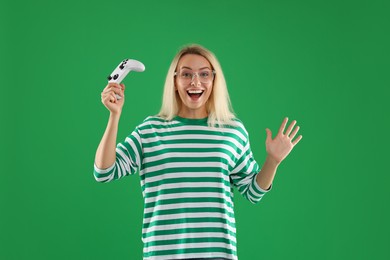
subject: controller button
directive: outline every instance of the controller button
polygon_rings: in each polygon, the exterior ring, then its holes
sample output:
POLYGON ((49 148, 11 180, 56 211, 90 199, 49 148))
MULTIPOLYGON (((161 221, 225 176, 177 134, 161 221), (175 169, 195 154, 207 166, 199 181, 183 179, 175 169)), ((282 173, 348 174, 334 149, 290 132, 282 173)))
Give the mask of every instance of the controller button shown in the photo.
POLYGON ((106 78, 109 80, 111 80, 112 79, 111 75, 106 78))
POLYGON ((119 67, 121 70, 124 69, 124 65, 122 63, 119 67))
POLYGON ((114 78, 115 81, 119 76, 118 74, 117 74, 115 74, 113 78, 114 78))

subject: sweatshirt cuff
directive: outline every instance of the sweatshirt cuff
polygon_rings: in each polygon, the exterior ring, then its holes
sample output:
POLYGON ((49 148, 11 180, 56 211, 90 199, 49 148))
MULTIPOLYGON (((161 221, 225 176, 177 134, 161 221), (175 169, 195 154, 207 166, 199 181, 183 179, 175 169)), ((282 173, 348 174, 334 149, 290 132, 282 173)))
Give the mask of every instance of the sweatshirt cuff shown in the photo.
POLYGON ((258 172, 254 179, 253 185, 253 189, 258 193, 260 194, 264 194, 268 192, 272 189, 272 182, 269 188, 268 189, 264 189, 259 186, 257 182, 257 175, 259 174, 258 172))
POLYGON ((94 163, 94 170, 96 173, 103 174, 107 173, 111 171, 115 165, 115 163, 114 161, 113 165, 112 165, 109 167, 104 169, 97 167, 96 163, 94 163))

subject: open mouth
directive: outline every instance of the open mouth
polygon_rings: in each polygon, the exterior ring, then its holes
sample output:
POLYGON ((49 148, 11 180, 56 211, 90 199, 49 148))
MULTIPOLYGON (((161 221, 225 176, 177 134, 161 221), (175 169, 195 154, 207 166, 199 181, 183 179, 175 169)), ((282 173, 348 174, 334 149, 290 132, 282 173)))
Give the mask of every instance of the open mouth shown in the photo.
POLYGON ((204 91, 205 90, 188 90, 187 93, 190 97, 192 99, 196 99, 200 98, 204 91))

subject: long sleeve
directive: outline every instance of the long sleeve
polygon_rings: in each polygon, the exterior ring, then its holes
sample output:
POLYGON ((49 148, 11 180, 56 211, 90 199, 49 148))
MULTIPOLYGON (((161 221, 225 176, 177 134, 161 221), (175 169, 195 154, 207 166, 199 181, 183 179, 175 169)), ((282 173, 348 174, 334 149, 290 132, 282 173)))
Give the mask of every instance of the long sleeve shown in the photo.
POLYGON ((267 193, 272 188, 265 190, 259 187, 256 180, 257 175, 260 171, 260 167, 254 158, 250 147, 249 138, 247 134, 245 142, 244 147, 234 168, 231 172, 230 176, 233 183, 241 194, 252 203, 254 204, 259 202, 265 193, 267 193))
POLYGON ((117 144, 116 149, 116 159, 115 163, 111 166, 105 169, 100 169, 94 163, 94 176, 97 182, 108 182, 122 178, 122 177, 135 174, 138 170, 141 164, 143 155, 142 154, 142 145, 138 128, 137 128, 122 142, 117 144))

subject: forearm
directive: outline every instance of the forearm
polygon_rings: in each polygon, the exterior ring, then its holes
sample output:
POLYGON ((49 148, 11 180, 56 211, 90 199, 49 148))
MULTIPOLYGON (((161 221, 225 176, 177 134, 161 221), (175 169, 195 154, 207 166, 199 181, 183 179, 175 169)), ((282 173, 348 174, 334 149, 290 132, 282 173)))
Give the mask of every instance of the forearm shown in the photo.
POLYGON ((259 187, 265 190, 269 189, 272 183, 276 173, 279 163, 270 157, 268 155, 267 157, 262 167, 262 168, 257 176, 256 181, 259 187))
POLYGON ((95 159, 95 163, 97 167, 101 169, 105 169, 109 167, 115 163, 116 157, 116 142, 120 115, 116 115, 111 113, 109 119, 106 129, 99 145, 96 152, 95 159))

